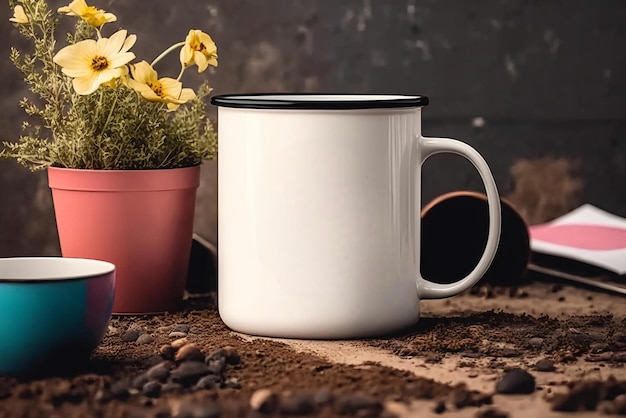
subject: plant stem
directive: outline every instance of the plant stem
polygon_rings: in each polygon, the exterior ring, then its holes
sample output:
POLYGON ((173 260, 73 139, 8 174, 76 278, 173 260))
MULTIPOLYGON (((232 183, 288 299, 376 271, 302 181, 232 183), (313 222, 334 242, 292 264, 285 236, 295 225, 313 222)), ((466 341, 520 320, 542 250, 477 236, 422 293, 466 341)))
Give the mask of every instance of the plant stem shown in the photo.
MULTIPOLYGON (((181 65, 181 70, 176 80, 179 81, 181 80, 179 79, 181 79, 184 72, 186 68, 186 66, 185 65, 181 65)), ((182 94, 182 91, 181 92, 182 94)))
POLYGON ((99 97, 98 106, 96 110, 96 120, 98 119, 100 112, 101 107, 102 109, 103 93, 103 88, 99 88, 99 97))
POLYGON ((113 112, 115 108, 118 97, 118 91, 116 87, 116 93, 114 97, 114 100, 110 108, 108 116, 106 121, 102 128, 100 135, 101 138, 104 133, 111 119, 113 112))
POLYGON ((179 47, 185 45, 185 41, 174 44, 160 54, 157 58, 154 59, 150 65, 153 67, 168 54, 179 47))

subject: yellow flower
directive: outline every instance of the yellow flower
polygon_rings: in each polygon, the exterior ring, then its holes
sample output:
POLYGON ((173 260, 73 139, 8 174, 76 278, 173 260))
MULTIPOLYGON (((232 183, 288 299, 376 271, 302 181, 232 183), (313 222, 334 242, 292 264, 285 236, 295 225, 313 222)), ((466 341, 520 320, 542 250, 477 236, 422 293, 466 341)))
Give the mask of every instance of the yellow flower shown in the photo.
POLYGON ((182 104, 192 99, 196 96, 193 90, 189 88, 182 88, 182 83, 176 79, 165 77, 159 79, 156 71, 146 61, 142 61, 131 66, 131 70, 132 78, 128 79, 129 86, 139 93, 145 99, 152 102, 159 102, 167 104, 168 109, 175 110, 182 104))
POLYGON ((185 66, 189 66, 193 64, 198 64, 198 73, 205 71, 208 65, 217 67, 217 46, 209 35, 199 30, 190 30, 186 38, 185 43, 180 52, 180 61, 185 66))
POLYGON ((97 40, 87 39, 61 49, 53 58, 54 62, 61 66, 63 73, 73 78, 73 87, 78 94, 85 95, 93 93, 103 84, 110 85, 111 81, 126 74, 126 64, 135 58, 135 54, 127 51, 135 44, 136 35, 127 36, 127 30, 120 30, 108 38, 101 38, 97 40))
POLYGON ((17 5, 16 7, 15 5, 14 13, 13 17, 9 19, 11 21, 15 23, 24 24, 28 23, 29 21, 28 17, 25 12, 23 6, 19 5, 17 5))
POLYGON ((117 20, 116 16, 111 13, 107 13, 103 10, 97 8, 93 6, 88 6, 85 0, 73 0, 69 5, 59 8, 57 12, 72 16, 77 16, 81 18, 91 25, 97 28, 101 27, 104 23, 113 22, 117 20))

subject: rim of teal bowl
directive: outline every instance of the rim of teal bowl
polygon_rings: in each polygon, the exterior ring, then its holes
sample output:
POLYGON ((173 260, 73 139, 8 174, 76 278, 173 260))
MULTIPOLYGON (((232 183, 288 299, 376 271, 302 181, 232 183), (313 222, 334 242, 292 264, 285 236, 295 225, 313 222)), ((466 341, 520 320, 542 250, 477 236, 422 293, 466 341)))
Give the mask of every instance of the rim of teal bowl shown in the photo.
POLYGON ((48 261, 52 259, 64 263, 60 260, 87 262, 91 264, 99 264, 102 268, 91 273, 84 274, 60 275, 51 277, 33 278, 3 277, 1 272, 0 275, 0 283, 39 283, 60 282, 76 280, 96 278, 111 274, 115 271, 115 265, 109 262, 102 260, 71 257, 8 257, 6 258, 0 258, 0 271, 2 271, 1 265, 7 261, 13 262, 17 261, 22 262, 36 262, 44 260, 48 261))

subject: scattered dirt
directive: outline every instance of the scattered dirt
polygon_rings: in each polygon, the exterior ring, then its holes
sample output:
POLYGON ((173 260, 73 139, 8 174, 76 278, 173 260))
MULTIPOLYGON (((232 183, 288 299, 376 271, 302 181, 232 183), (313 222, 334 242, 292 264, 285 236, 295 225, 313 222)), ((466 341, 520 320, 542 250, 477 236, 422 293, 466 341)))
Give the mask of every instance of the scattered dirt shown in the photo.
MULTIPOLYGON (((84 416, 113 417, 126 416, 130 417, 209 416, 219 407, 223 416, 239 416, 249 414, 249 399, 256 390, 266 388, 289 402, 292 395, 302 396, 319 394, 322 389, 328 390, 335 401, 331 406, 317 405, 310 412, 320 416, 351 415, 363 409, 370 409, 386 400, 431 399, 447 395, 451 390, 449 386, 419 377, 409 372, 372 364, 359 367, 335 364, 314 355, 296 352, 284 344, 267 341, 247 342, 231 333, 220 320, 211 299, 188 300, 186 308, 177 314, 147 318, 116 318, 112 320, 107 336, 94 354, 91 363, 78 370, 74 368, 68 371, 69 376, 23 381, 0 377, 0 417, 49 417, 53 416, 74 417, 84 416), (193 385, 172 388, 172 393, 163 393, 159 396, 146 396, 141 391, 133 390, 133 381, 147 369, 161 363, 174 353, 163 346, 172 345, 186 344, 176 352, 189 351, 191 343, 203 354, 199 362, 189 361, 172 366, 170 377, 185 364, 203 364, 204 356, 223 348, 236 351, 239 358, 235 365, 228 365, 215 388, 198 389, 192 375, 193 385), (168 336, 174 332, 176 338, 182 334, 172 329, 182 324, 190 326, 184 341, 168 336), (180 411, 181 405, 196 405, 199 410, 188 414, 180 411), (151 335, 152 341, 143 345, 140 341, 141 335, 151 335), (210 412, 200 412, 203 408, 210 412)), ((162 386, 162 390, 171 381, 171 377, 162 386)))
POLYGON ((583 182, 576 171, 576 164, 568 159, 562 158, 545 157, 531 160, 521 158, 512 166, 510 171, 514 181, 514 189, 507 197, 519 211, 524 219, 531 225, 548 221, 564 214, 580 204, 581 194, 583 187, 583 182))
POLYGON ((394 335, 356 341, 275 340, 240 335, 229 330, 219 319, 212 296, 188 299, 180 313, 148 317, 114 317, 106 337, 88 363, 68 365, 61 375, 30 379, 0 378, 0 417, 188 417, 347 416, 364 417, 421 416, 479 417, 556 416, 557 412, 586 411, 617 413, 626 409, 626 310, 622 298, 556 284, 526 282, 522 288, 477 287, 466 294, 449 300, 424 302, 423 317, 417 325, 394 335))

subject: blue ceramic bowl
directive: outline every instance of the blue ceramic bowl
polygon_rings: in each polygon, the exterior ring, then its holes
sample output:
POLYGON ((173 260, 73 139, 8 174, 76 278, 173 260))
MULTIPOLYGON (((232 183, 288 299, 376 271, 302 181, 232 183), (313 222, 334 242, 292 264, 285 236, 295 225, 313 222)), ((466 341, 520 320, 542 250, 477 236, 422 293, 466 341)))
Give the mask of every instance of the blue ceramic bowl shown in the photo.
POLYGON ((73 258, 39 257, 35 258, 0 258, 0 374, 9 375, 31 374, 77 362, 88 357, 104 336, 111 317, 115 285, 115 265, 103 261, 73 258))

